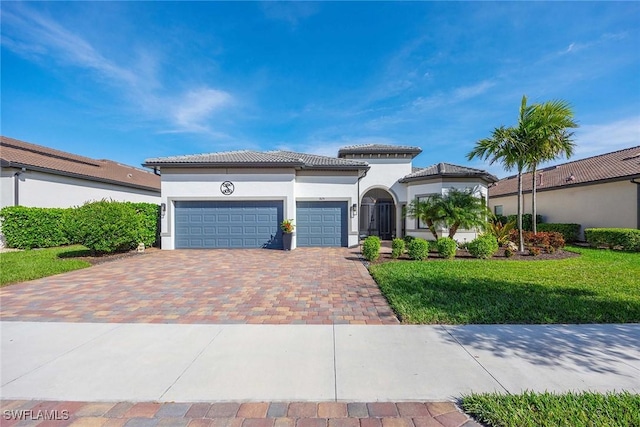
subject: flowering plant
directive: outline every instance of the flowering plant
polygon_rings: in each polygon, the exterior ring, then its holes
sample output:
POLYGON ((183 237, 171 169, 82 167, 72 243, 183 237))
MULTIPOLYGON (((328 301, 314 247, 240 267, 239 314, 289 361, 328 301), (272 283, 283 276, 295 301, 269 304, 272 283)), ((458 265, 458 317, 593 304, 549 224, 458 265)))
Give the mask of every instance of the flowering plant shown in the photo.
POLYGON ((280 227, 283 232, 288 234, 293 233, 295 226, 292 219, 284 219, 280 225, 280 227))

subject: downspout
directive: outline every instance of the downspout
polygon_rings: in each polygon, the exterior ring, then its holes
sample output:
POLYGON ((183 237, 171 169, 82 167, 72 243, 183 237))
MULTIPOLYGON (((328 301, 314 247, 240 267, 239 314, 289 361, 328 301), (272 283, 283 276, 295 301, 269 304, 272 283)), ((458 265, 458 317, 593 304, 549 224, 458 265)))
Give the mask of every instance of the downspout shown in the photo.
POLYGON ((20 171, 17 171, 14 175, 14 206, 19 206, 19 176, 25 172, 26 172, 26 168, 22 167, 20 171))
POLYGON ((637 214, 637 229, 640 229, 640 182, 636 181, 636 178, 634 178, 629 181, 637 185, 638 185, 637 190, 637 208, 636 206, 637 214))

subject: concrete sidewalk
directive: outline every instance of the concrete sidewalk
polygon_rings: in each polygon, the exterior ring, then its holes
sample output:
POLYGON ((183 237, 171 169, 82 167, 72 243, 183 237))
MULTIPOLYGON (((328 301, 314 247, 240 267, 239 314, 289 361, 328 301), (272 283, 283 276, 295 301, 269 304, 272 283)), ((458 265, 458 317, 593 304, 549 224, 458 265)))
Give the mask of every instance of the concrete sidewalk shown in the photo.
POLYGON ((583 390, 640 392, 640 325, 526 325, 448 326, 264 325, 97 324, 80 323, 1 322, 1 399, 15 399, 73 401, 189 402, 218 401, 326 401, 359 402, 440 401, 457 399, 462 393, 492 391, 516 393, 524 390, 551 391, 583 390))

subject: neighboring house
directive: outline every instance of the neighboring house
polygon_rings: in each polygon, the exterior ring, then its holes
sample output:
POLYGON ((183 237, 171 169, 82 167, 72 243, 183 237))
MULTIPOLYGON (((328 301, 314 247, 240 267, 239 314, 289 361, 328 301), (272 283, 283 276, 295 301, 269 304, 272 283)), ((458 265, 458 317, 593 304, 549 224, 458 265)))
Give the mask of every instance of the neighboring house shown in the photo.
MULTIPOLYGON (((640 228, 640 161, 640 146, 540 169, 537 174, 537 213, 543 216, 544 221, 550 223, 577 223, 582 225, 581 239, 585 228, 604 227, 640 228)), ((489 205, 494 213, 504 215, 517 214, 517 176, 512 176, 501 180, 489 188, 489 205)), ((531 198, 532 178, 529 172, 523 176, 524 213, 531 213, 531 198)))
POLYGON ((88 201, 107 199, 122 201, 160 203, 160 177, 151 172, 107 160, 97 160, 68 153, 2 136, 0 140, 0 207, 19 205, 33 207, 69 207, 81 205, 88 201))
MULTIPOLYGON (((339 150, 338 157, 331 157, 284 151, 257 152, 253 151, 237 151, 147 159, 143 165, 161 171, 162 189, 162 249, 187 248, 283 247, 278 224, 284 219, 293 219, 296 226, 292 246, 357 246, 361 237, 374 235, 389 239, 407 234, 429 238, 430 232, 415 220, 402 217, 403 207, 414 198, 445 192, 450 188, 475 188, 486 197, 488 184, 498 180, 484 171, 452 165, 442 164, 422 169, 413 168, 412 161, 422 150, 416 147, 370 144, 345 147, 339 150)), ((476 231, 461 231, 455 236, 460 240, 473 239, 476 231)))

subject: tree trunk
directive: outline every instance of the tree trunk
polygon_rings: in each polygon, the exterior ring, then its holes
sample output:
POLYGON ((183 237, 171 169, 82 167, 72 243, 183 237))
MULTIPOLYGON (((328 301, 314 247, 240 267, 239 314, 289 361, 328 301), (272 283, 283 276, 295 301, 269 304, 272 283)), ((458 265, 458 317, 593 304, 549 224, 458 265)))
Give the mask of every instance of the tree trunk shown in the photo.
POLYGON ((430 220, 426 221, 426 222, 429 229, 436 240, 438 239, 438 236, 434 226, 433 221, 430 220))
POLYGON ((519 251, 523 253, 524 249, 522 219, 522 203, 523 199, 522 194, 522 170, 518 170, 518 188, 517 205, 518 203, 517 210, 517 224, 519 236, 519 251))
POLYGON ((533 177, 532 186, 532 231, 535 235, 537 233, 536 214, 536 194, 537 184, 536 175, 537 169, 536 165, 533 165, 532 172, 532 179, 533 177))

